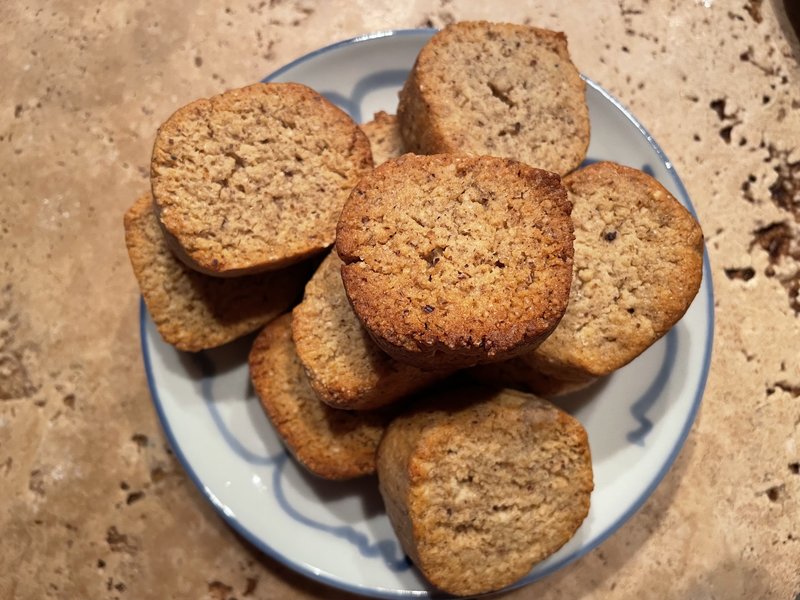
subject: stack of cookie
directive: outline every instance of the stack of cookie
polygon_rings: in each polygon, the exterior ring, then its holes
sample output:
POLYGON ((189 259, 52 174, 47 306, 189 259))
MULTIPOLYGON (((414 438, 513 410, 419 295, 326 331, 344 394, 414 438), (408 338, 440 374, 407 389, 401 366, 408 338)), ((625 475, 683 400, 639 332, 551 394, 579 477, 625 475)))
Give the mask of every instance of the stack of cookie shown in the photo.
POLYGON ((152 195, 141 198, 125 217, 126 241, 145 302, 164 340, 183 350, 195 351, 219 345, 264 326, 249 355, 251 377, 268 417, 299 463, 328 479, 346 479, 376 472, 388 514, 406 552, 433 585, 459 596, 482 593, 508 586, 569 540, 587 515, 593 483, 588 438, 581 424, 548 401, 508 386, 550 397, 582 387, 630 362, 680 320, 700 286, 703 236, 696 221, 663 187, 644 173, 608 162, 584 166, 590 133, 583 81, 570 59, 564 34, 524 26, 475 22, 454 24, 434 36, 421 51, 400 96, 397 116, 381 113, 361 127, 314 91, 300 84, 259 84, 183 106, 159 130, 152 155, 152 195), (302 301, 286 314, 304 288, 302 301))

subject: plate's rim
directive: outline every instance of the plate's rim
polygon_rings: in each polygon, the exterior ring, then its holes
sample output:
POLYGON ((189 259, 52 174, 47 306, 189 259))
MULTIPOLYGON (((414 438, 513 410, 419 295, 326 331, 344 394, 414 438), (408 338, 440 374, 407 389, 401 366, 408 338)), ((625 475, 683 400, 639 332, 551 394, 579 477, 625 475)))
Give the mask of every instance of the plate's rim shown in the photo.
MULTIPOLYGON (((224 521, 258 550, 311 579, 358 595, 385 598, 405 598, 430 597, 429 591, 402 590, 368 587, 350 583, 303 562, 298 562, 279 552, 249 530, 223 506, 211 490, 202 482, 178 443, 164 410, 154 378, 146 328, 147 310, 143 297, 140 297, 140 340, 147 382, 164 433, 175 455, 193 483, 209 501, 224 521)), ((501 591, 519 588, 544 578, 588 554, 620 529, 642 506, 652 494, 669 471, 683 447, 696 419, 706 387, 712 357, 715 322, 713 282, 707 246, 704 241, 703 283, 707 283, 707 337, 704 353, 704 360, 695 397, 683 429, 661 469, 637 500, 597 538, 534 576, 527 576, 501 591)), ((696 219, 697 215, 687 191, 674 166, 658 143, 626 106, 592 79, 581 74, 585 82, 618 109, 636 128, 655 152, 670 175, 686 207, 696 219)), ((433 28, 385 30, 364 34, 327 45, 299 57, 274 71, 261 81, 268 82, 297 66, 320 55, 339 48, 384 38, 435 33, 433 28)))

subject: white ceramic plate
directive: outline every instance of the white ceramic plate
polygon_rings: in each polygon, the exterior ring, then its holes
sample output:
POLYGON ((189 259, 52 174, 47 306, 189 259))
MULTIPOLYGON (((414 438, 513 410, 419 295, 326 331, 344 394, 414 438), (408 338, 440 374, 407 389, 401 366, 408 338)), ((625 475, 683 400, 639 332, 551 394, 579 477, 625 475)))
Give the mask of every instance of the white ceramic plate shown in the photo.
MULTIPOLYGON (((307 474, 290 459, 261 410, 248 379, 246 357, 252 337, 217 350, 192 355, 181 353, 162 341, 142 303, 141 332, 145 366, 153 399, 168 439, 190 476, 232 527, 267 554, 306 575, 353 592, 381 597, 428 596, 433 592, 403 555, 384 512, 374 477, 353 483, 325 482, 307 474)), ((573 539, 554 555, 536 566, 517 586, 540 579, 589 552, 619 528, 648 498, 677 456, 690 429, 701 400, 709 364, 713 332, 713 303, 711 277, 706 257, 702 289, 684 318, 668 335, 628 366, 601 383, 562 402, 587 428, 594 462, 595 484, 590 514, 573 539)), ((267 80, 302 82, 325 94, 359 121, 368 120, 376 110, 395 111, 398 91, 422 46, 434 31, 410 30, 373 34, 342 42, 308 54, 273 73, 267 80)), ((608 159, 643 169, 661 181, 688 209, 693 210, 688 195, 670 162, 649 134, 620 103, 588 78, 586 91, 592 125, 589 160, 608 159)))

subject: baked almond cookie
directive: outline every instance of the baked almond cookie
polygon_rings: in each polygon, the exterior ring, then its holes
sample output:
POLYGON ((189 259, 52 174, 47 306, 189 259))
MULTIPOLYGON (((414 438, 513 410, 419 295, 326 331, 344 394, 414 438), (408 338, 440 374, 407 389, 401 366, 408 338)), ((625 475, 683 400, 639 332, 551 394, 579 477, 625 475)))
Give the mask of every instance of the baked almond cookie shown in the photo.
POLYGON ((412 71, 402 90, 397 114, 406 151, 423 154, 458 153, 507 157, 563 175, 578 167, 585 158, 590 138, 589 114, 585 99, 585 84, 570 59, 565 34, 527 26, 480 21, 454 23, 433 36, 420 52, 412 71))
POLYGON ((183 351, 197 351, 222 345, 257 329, 284 312, 298 300, 310 270, 309 265, 298 265, 270 273, 230 279, 210 277, 189 269, 170 252, 153 211, 152 199, 149 193, 137 200, 124 216, 125 238, 131 264, 149 312, 163 340, 183 351))
POLYGON ((269 324, 256 339, 249 356, 250 376, 255 390, 268 417, 287 447, 297 460, 311 472, 326 479, 344 480, 374 473, 376 449, 388 419, 388 414, 375 412, 352 412, 330 408, 319 400, 310 386, 291 339, 291 315, 287 314, 269 324))
POLYGON ((194 102, 178 110, 159 128, 154 145, 151 166, 152 189, 159 218, 174 251, 186 264, 199 271, 216 276, 232 276, 281 268, 316 253, 333 244, 339 212, 354 184, 373 167, 368 139, 348 115, 308 87, 295 83, 260 83, 194 102))
POLYGON ((404 153, 402 140, 396 116, 381 111, 374 114, 373 120, 361 125, 362 129, 370 141, 374 165, 379 165, 391 158, 398 157, 404 153))
POLYGON ((571 207, 558 175, 506 159, 449 155, 420 156, 408 154, 382 164, 359 182, 342 211, 337 231, 336 250, 344 262, 342 277, 346 292, 356 314, 378 345, 392 357, 423 369, 451 369, 502 360, 537 347, 556 326, 566 308, 572 272, 572 238, 571 207))
POLYGON ((555 552, 572 537, 589 512, 593 475, 587 433, 577 420, 545 400, 519 392, 480 387, 459 388, 419 401, 418 408, 395 419, 388 427, 379 446, 377 458, 379 485, 388 515, 403 548, 430 583, 450 594, 462 596, 491 592, 509 585, 526 575, 534 565, 555 552))
POLYGON ((395 360, 382 351, 369 336, 354 313, 345 294, 341 276, 342 261, 332 252, 324 261, 306 286, 303 300, 293 311, 292 327, 297 353, 308 375, 311 386, 322 401, 333 407, 343 409, 368 409, 389 404, 445 376, 445 372, 423 371, 395 360))
MULTIPOLYGON (((503 366, 496 371, 494 381, 505 383, 512 370, 518 383, 526 383, 533 392, 554 395, 571 389, 543 390, 540 381, 542 377, 568 382, 605 376, 627 364, 658 340, 685 314, 701 285, 703 261, 703 234, 697 221, 661 184, 641 171, 609 162, 599 162, 571 174, 563 180, 574 208, 572 215, 575 226, 574 278, 568 308, 560 324, 549 338, 533 352, 514 359, 512 367, 503 366)), ((485 376, 495 370, 492 365, 481 370, 485 376)))

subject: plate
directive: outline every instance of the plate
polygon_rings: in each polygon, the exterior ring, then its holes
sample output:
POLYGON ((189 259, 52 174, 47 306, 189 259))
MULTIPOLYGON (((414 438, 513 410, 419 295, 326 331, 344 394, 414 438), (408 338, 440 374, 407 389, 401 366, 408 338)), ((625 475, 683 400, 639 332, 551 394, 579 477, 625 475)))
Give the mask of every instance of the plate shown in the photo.
MULTIPOLYGON (((191 478, 231 526, 266 554, 308 576, 348 591, 379 597, 427 597, 434 594, 402 552, 383 509, 374 477, 351 483, 326 482, 309 475, 289 457, 261 409, 248 379, 246 360, 252 336, 216 350, 193 354, 181 353, 163 342, 142 302, 141 335, 144 362, 153 400, 168 440, 191 478)), ((702 398, 710 360, 714 323, 711 275, 706 254, 702 288, 685 316, 666 336, 629 365, 580 394, 569 396, 559 403, 576 416, 587 429, 594 462, 595 484, 590 513, 576 535, 557 553, 537 565, 516 587, 541 579, 589 552, 623 525, 647 499, 672 464, 687 437, 702 398)), ((399 90, 417 54, 434 30, 400 30, 367 35, 319 49, 277 70, 265 81, 297 81, 315 88, 361 122, 379 110, 394 112, 399 90)), ((588 161, 606 159, 639 168, 654 176, 694 214, 689 198, 673 166, 647 131, 621 104, 598 85, 586 77, 592 132, 588 161)))

